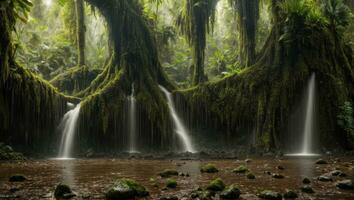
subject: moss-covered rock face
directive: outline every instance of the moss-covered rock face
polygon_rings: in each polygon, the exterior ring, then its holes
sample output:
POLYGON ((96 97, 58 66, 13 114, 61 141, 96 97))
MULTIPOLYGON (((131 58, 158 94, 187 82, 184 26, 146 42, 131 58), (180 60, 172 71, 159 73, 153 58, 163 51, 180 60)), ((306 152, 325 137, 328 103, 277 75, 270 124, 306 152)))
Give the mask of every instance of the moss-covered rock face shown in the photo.
POLYGON ((120 200, 133 199, 136 197, 144 197, 149 195, 149 193, 144 187, 133 180, 129 179, 120 179, 122 180, 117 180, 115 184, 109 190, 106 195, 106 199, 111 200, 120 200))
POLYGON ((214 191, 221 191, 225 189, 225 185, 221 178, 217 178, 213 180, 212 180, 207 187, 207 190, 214 191))
POLYGON ((72 190, 71 189, 68 185, 62 184, 58 184, 55 189, 54 193, 54 197, 59 200, 60 199, 65 199, 65 196, 69 196, 67 195, 72 194, 72 190))
POLYGON ((219 171, 213 164, 208 164, 204 166, 199 170, 203 173, 215 173, 219 171))

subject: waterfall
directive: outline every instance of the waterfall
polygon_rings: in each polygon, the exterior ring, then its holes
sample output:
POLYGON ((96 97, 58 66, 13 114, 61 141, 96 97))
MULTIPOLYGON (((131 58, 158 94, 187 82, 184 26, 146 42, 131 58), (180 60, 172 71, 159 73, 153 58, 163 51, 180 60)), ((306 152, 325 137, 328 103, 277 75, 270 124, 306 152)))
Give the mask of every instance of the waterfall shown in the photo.
POLYGON ((161 90, 165 95, 167 99, 168 103, 169 111, 170 109, 170 114, 173 120, 175 128, 175 132, 183 142, 184 146, 184 151, 186 151, 194 153, 195 151, 191 143, 191 139, 189 137, 187 130, 179 117, 176 111, 172 96, 170 92, 168 90, 161 86, 159 86, 161 90))
POLYGON ((313 145, 314 141, 313 136, 315 132, 315 101, 316 77, 314 72, 310 77, 306 91, 306 103, 303 118, 304 121, 302 122, 303 126, 302 131, 302 140, 301 144, 299 148, 299 153, 293 154, 289 154, 287 155, 294 156, 316 156, 319 154, 313 154, 314 150, 313 145))
POLYGON ((313 142, 314 124, 314 115, 315 109, 314 111, 315 105, 315 76, 314 72, 311 76, 308 87, 307 92, 307 96, 306 115, 304 121, 303 135, 303 139, 302 154, 310 154, 314 151, 312 146, 313 142))
POLYGON ((75 108, 67 112, 64 116, 59 126, 59 129, 62 130, 62 136, 59 154, 59 158, 61 158, 65 159, 70 158, 71 155, 72 157, 72 148, 74 137, 76 130, 77 123, 79 116, 80 108, 80 104, 77 104, 75 108))
POLYGON ((129 124, 129 151, 130 153, 134 153, 138 152, 136 146, 136 107, 136 100, 134 96, 135 94, 134 85, 132 85, 132 92, 130 96, 128 97, 129 105, 129 124))

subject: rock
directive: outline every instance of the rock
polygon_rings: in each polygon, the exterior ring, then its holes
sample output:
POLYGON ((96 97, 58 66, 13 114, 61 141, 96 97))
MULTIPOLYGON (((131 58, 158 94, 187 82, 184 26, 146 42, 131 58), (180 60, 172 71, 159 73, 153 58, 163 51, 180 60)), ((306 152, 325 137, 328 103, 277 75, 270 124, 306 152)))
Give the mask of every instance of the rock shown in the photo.
POLYGON ((322 175, 317 178, 319 181, 326 182, 333 181, 332 178, 326 175, 322 175))
POLYGON ((302 182, 304 183, 302 184, 310 184, 311 182, 311 180, 309 178, 305 177, 302 182))
POLYGON ((169 197, 163 197, 159 199, 161 200, 178 200, 178 197, 176 196, 171 196, 169 197))
POLYGON ((249 171, 248 168, 243 165, 240 165, 240 166, 234 169, 233 172, 236 173, 245 173, 249 171))
POLYGON ((305 193, 314 193, 314 191, 311 186, 307 185, 305 185, 301 187, 301 191, 305 193))
POLYGON ((269 171, 264 171, 264 174, 271 175, 273 174, 269 171))
POLYGON ((82 199, 90 199, 91 197, 92 196, 88 193, 84 193, 83 195, 82 193, 82 199))
POLYGON ((276 179, 282 179, 285 177, 283 175, 275 173, 276 174, 272 174, 272 177, 276 179))
POLYGON ((282 170, 286 169, 282 166, 277 166, 277 169, 282 170))
POLYGON ((9 182, 22 182, 27 180, 25 176, 21 175, 14 175, 9 178, 9 182))
POLYGON ((107 192, 106 197, 107 200, 121 200, 132 199, 136 197, 144 197, 149 195, 149 192, 141 185, 130 179, 121 179, 117 181, 116 181, 109 191, 107 192))
POLYGON ((250 173, 246 173, 248 174, 246 175, 248 179, 255 179, 256 178, 254 174, 250 173))
POLYGON ((71 189, 68 185, 62 184, 60 182, 60 184, 56 186, 54 193, 55 200, 56 199, 69 199, 69 197, 71 198, 73 197, 70 197, 73 193, 71 189), (68 195, 70 196, 65 196, 68 195))
POLYGON ((260 198, 270 200, 280 200, 282 199, 282 195, 280 193, 269 190, 265 190, 261 192, 258 196, 260 198))
POLYGON ((319 164, 328 164, 328 162, 322 159, 319 159, 314 163, 319 164))
POLYGON ((220 197, 222 199, 238 199, 240 197, 241 193, 239 189, 236 185, 231 185, 225 189, 221 192, 220 197))
POLYGON ((208 164, 204 166, 199 170, 203 173, 215 173, 219 171, 215 166, 211 164, 208 164))
POLYGON ((207 185, 207 190, 214 191, 221 191, 225 189, 225 185, 223 181, 221 180, 223 179, 217 178, 215 179, 209 183, 208 187, 207 185))
POLYGON ((336 188, 337 186, 339 189, 348 190, 354 190, 354 185, 352 180, 345 180, 341 181, 336 182, 335 186, 336 184, 336 188))
POLYGON ((348 176, 346 174, 339 170, 335 170, 328 173, 332 176, 336 176, 343 177, 348 176))
POLYGON ((298 198, 298 194, 295 192, 291 190, 288 190, 284 193, 283 197, 286 199, 293 199, 298 198))
POLYGON ((205 200, 213 200, 214 195, 215 197, 215 193, 214 191, 202 190, 196 190, 198 191, 193 191, 190 196, 190 199, 205 200))
POLYGON ((173 176, 178 176, 178 172, 175 170, 167 169, 162 172, 158 174, 160 175, 160 176, 164 178, 170 177, 173 176))
POLYGON ((168 179, 166 183, 166 187, 169 188, 176 188, 177 186, 177 181, 173 179, 168 179))
POLYGON ((70 199, 76 196, 76 194, 72 193, 67 193, 63 195, 63 199, 70 199))

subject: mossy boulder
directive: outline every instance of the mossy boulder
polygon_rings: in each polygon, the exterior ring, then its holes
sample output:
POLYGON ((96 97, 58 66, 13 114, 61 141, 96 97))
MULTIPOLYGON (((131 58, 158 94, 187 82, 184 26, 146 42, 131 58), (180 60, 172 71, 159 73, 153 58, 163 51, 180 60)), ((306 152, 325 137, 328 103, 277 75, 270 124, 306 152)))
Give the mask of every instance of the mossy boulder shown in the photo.
POLYGON ((207 190, 214 191, 221 191, 225 189, 225 185, 221 178, 217 178, 213 180, 212 180, 207 187, 207 190))
POLYGON ((133 199, 136 197, 144 197, 149 195, 149 193, 145 188, 145 187, 130 179, 119 179, 121 180, 117 180, 114 184, 109 190, 106 195, 106 199, 109 200, 118 200, 133 199))
POLYGON ((204 166, 199 170, 203 173, 215 173, 219 171, 213 164, 208 164, 204 166))
POLYGON ((22 182, 27 180, 27 178, 25 176, 21 175, 14 175, 9 178, 9 182, 22 182))
POLYGON ((222 199, 238 199, 240 197, 241 193, 241 192, 237 186, 235 185, 231 185, 229 186, 221 192, 220 197, 222 199))
POLYGON ((280 193, 269 190, 265 190, 261 192, 258 196, 258 197, 262 199, 273 200, 282 200, 282 195, 280 193))
POLYGON ((179 173, 175 170, 169 169, 165 169, 163 172, 159 173, 160 176, 164 178, 165 178, 173 176, 178 176, 179 173))
POLYGON ((72 191, 70 187, 67 185, 61 183, 57 185, 55 189, 54 194, 55 199, 59 200, 62 199, 69 199, 75 196, 76 196, 72 191))
POLYGON ((177 181, 174 179, 168 179, 166 183, 166 187, 169 188, 176 188, 177 186, 177 181))
POLYGON ((246 166, 242 165, 238 166, 237 168, 233 169, 233 172, 236 173, 245 173, 249 171, 249 170, 246 166))

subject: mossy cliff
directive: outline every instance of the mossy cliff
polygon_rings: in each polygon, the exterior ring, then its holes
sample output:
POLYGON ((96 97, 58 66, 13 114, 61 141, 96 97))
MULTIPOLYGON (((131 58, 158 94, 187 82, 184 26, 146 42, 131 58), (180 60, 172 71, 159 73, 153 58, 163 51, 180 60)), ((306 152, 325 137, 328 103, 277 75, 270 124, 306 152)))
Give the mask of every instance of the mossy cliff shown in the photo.
MULTIPOLYGON (((319 140, 317 142, 321 147, 334 149, 339 148, 354 148, 349 145, 347 134, 337 125, 337 116, 339 112, 339 108, 345 101, 354 102, 354 66, 352 52, 341 40, 338 35, 332 32, 327 24, 323 22, 310 26, 307 22, 308 16, 297 16, 300 24, 293 25, 291 17, 293 13, 286 13, 286 16, 282 16, 274 27, 263 49, 258 56, 256 64, 236 74, 214 83, 207 83, 191 89, 175 92, 175 97, 180 103, 180 108, 189 122, 190 128, 195 129, 202 127, 223 133, 230 138, 241 138, 245 136, 251 137, 252 132, 256 132, 256 143, 259 148, 289 150, 288 145, 293 142, 289 134, 289 125, 292 115, 297 109, 312 73, 316 73, 317 95, 317 116, 319 140)), ((229 140, 231 146, 240 145, 234 140, 229 140)), ((298 132, 296 138, 301 140, 302 132, 298 132)))
POLYGON ((2 33, 0 44, 0 74, 1 78, 0 85, 0 141, 9 144, 19 150, 47 151, 56 147, 55 139, 55 129, 66 109, 66 102, 76 99, 67 97, 61 94, 51 85, 39 77, 15 63, 14 58, 14 50, 11 36, 16 21, 13 1, 5 1, 0 4, 0 29, 2 33))

